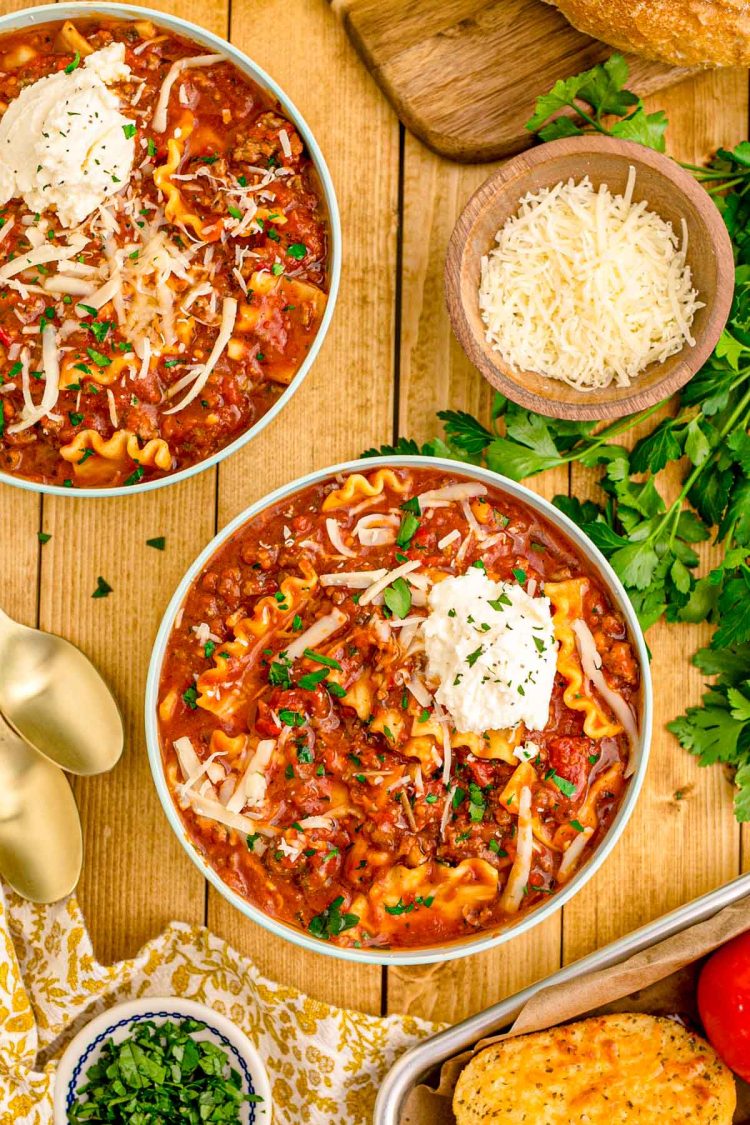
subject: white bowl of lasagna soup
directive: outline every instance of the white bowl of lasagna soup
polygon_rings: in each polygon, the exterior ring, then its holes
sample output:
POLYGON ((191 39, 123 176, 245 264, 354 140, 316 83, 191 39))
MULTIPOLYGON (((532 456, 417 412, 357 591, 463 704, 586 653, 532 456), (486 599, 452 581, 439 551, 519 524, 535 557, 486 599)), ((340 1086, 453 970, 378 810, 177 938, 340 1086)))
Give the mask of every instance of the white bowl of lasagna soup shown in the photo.
POLYGON ((72 3, 26 9, 0 19, 0 480, 37 491, 92 495, 128 493, 176 481, 212 465, 248 441, 280 410, 308 372, 331 320, 340 271, 340 229, 333 185, 320 150, 303 118, 271 78, 232 45, 176 17, 129 5, 72 3))
POLYGON ((152 773, 167 817, 189 855, 218 890, 243 913, 271 931, 310 949, 353 960, 391 964, 441 961, 493 946, 543 920, 570 898, 604 861, 632 812, 645 771, 651 730, 651 691, 646 646, 628 598, 604 558, 568 519, 536 494, 489 471, 446 460, 406 457, 364 459, 317 472, 274 492, 239 516, 210 543, 185 576, 168 607, 154 647, 147 686, 147 736, 152 773))

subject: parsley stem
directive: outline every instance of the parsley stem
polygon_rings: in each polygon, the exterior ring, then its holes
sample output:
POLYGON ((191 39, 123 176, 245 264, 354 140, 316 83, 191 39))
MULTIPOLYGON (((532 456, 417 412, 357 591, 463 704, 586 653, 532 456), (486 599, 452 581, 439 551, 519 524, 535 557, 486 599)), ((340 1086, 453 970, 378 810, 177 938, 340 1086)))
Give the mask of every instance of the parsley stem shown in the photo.
POLYGON ((566 464, 577 460, 584 456, 588 456, 591 452, 605 444, 612 438, 633 428, 650 417, 664 406, 666 399, 636 414, 627 417, 604 428, 590 442, 577 446, 570 452, 559 457, 559 464, 566 464))
POLYGON ((597 131, 607 136, 613 136, 610 130, 608 130, 581 108, 573 99, 566 104, 575 111, 577 115, 586 121, 597 131))
POLYGON ((702 474, 716 459, 720 452, 723 441, 734 428, 738 420, 750 407, 750 389, 744 395, 721 430, 711 452, 701 464, 694 466, 692 470, 688 475, 678 496, 644 542, 650 542, 657 539, 670 520, 674 520, 668 546, 672 547, 676 533, 677 523, 683 504, 694 484, 702 474))
POLYGON ((714 186, 705 188, 707 194, 712 195, 719 193, 735 186, 742 182, 743 176, 729 180, 719 182, 714 186))

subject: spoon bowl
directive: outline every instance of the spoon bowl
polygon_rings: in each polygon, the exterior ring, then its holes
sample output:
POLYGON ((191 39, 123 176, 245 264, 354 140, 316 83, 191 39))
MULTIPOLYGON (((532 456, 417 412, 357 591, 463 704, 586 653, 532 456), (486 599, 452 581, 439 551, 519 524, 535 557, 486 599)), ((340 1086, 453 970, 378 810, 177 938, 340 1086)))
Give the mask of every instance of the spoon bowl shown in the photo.
POLYGON ((0 874, 19 895, 33 902, 50 903, 63 898, 75 888, 80 875, 83 851, 81 825, 73 793, 62 771, 35 751, 6 723, 0 719, 0 874))
POLYGON ((110 770, 121 756, 124 740, 122 720, 111 692, 88 658, 76 647, 61 637, 18 624, 0 610, 0 710, 10 726, 27 742, 51 762, 69 772, 82 775, 92 775, 110 770))

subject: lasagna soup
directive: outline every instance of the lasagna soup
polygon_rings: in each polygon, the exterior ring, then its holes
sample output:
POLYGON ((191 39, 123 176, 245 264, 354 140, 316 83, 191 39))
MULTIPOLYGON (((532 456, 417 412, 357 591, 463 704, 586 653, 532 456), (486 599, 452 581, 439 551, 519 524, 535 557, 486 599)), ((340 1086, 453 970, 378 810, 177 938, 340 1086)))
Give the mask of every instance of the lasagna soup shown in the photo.
POLYGON ((285 390, 308 353, 320 325, 327 300, 328 223, 311 159, 296 128, 273 99, 224 57, 144 20, 122 21, 93 17, 79 21, 32 26, 0 37, 0 470, 28 480, 71 487, 129 485, 163 476, 205 460, 257 423, 285 390))
POLYGON ((509 923, 563 886, 603 839, 623 797, 637 745, 640 671, 624 622, 592 568, 566 538, 535 511, 498 489, 444 469, 381 468, 321 482, 260 513, 223 544, 195 581, 173 628, 160 674, 159 719, 164 772, 191 841, 230 888, 264 912, 338 946, 403 948, 443 943, 509 923))

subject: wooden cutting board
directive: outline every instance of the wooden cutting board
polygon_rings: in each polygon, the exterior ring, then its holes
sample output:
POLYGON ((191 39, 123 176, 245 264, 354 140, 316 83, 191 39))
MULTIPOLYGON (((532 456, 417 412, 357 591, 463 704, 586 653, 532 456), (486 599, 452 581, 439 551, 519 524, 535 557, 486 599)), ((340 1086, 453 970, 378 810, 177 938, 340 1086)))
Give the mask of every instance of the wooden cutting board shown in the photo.
MULTIPOLYGON (((578 73, 611 55, 613 49, 578 32, 557 11, 542 0, 333 0, 332 7, 342 20, 359 54, 406 126, 436 152, 462 162, 482 162, 504 157, 527 147, 531 139, 522 126, 531 114, 536 96, 550 88, 556 80, 578 73)), ((631 89, 645 95, 681 80, 690 72, 629 56, 631 89)))

